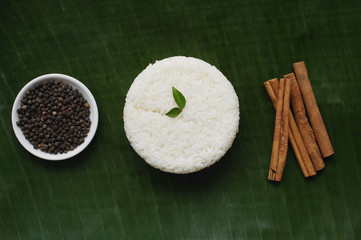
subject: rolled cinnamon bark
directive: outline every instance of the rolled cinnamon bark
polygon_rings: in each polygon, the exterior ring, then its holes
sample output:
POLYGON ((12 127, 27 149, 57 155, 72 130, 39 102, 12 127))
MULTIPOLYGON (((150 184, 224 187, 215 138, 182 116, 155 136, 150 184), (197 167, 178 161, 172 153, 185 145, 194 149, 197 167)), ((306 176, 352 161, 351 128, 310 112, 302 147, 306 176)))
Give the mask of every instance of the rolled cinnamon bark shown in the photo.
MULTIPOLYGON (((316 175, 316 172, 314 168, 310 158, 303 141, 298 128, 295 121, 291 110, 289 110, 289 136, 292 147, 294 151, 295 155, 304 177, 307 177, 316 175)), ((266 89, 275 108, 276 108, 279 88, 279 83, 277 78, 266 81, 264 84, 266 89)))
POLYGON ((282 118, 282 129, 281 134, 279 159, 276 172, 275 181, 281 181, 283 175, 284 167, 285 167, 288 148, 288 144, 289 122, 289 113, 290 99, 291 85, 291 81, 290 79, 286 79, 282 78, 279 82, 285 81, 285 88, 283 101, 282 118))
POLYGON ((284 76, 288 78, 292 81, 291 98, 291 103, 296 122, 304 143, 308 152, 310 156, 315 169, 318 171, 324 168, 325 165, 320 152, 312 129, 308 121, 300 90, 296 79, 294 74, 291 73, 284 76))
POLYGON ((276 111, 275 124, 273 139, 273 143, 269 170, 268 179, 271 180, 276 180, 276 175, 279 158, 280 141, 281 137, 282 125, 282 116, 284 100, 285 84, 285 80, 281 78, 281 81, 278 95, 279 97, 277 103, 276 111))
POLYGON ((325 126, 314 95, 305 64, 303 61, 299 62, 293 64, 294 69, 297 79, 302 95, 310 121, 323 157, 327 157, 333 155, 334 151, 331 143, 325 126))

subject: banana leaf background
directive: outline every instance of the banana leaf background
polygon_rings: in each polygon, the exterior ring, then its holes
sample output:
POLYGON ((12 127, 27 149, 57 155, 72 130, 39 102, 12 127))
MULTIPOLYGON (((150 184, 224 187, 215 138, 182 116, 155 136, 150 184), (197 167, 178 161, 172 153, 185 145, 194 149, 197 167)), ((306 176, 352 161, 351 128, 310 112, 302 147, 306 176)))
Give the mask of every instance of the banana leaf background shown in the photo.
POLYGON ((361 1, 328 1, 270 1, 219 1, 183 0, 154 1, 76 0, 34 1, 2 0, 0 4, 0 239, 361 239, 361 123, 361 1), (151 62, 175 55, 184 55, 203 59, 221 70, 233 85, 239 98, 241 119, 238 133, 231 149, 218 163, 197 173, 185 175, 164 173, 147 165, 132 149, 125 135, 122 116, 126 94, 135 77, 151 62), (79 79, 92 91, 99 108, 99 126, 93 142, 79 155, 69 160, 54 162, 38 159, 26 151, 17 140, 11 127, 11 108, 17 94, 29 80, 47 73, 64 73, 79 79), (325 161, 327 167, 311 180, 303 177, 292 150, 288 152, 287 162, 282 182, 275 184, 267 180, 274 124, 274 109, 263 86, 263 81, 292 72, 292 63, 305 60, 315 94, 336 154, 325 161))

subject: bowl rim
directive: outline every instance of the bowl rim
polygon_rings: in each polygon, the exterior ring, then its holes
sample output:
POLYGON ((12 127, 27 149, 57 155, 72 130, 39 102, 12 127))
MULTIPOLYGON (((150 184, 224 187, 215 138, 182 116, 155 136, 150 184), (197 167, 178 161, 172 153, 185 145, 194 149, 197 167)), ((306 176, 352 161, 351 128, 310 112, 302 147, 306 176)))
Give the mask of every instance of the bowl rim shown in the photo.
POLYGON ((84 150, 89 144, 92 140, 96 132, 99 118, 98 114, 98 110, 96 102, 92 94, 88 88, 84 84, 78 80, 70 76, 64 74, 56 73, 49 73, 37 77, 27 83, 19 92, 13 103, 11 118, 13 130, 17 138, 20 143, 27 151, 36 156, 45 160, 56 161, 68 159, 78 154, 84 150), (79 90, 83 95, 84 98, 89 102, 90 106, 90 113, 91 125, 90 130, 88 134, 83 143, 78 146, 73 150, 60 154, 52 154, 44 152, 39 149, 34 149, 33 145, 26 139, 23 133, 16 123, 18 119, 18 115, 17 110, 20 106, 20 102, 25 93, 36 84, 40 82, 52 80, 54 79, 62 81, 63 80, 74 88, 79 90))

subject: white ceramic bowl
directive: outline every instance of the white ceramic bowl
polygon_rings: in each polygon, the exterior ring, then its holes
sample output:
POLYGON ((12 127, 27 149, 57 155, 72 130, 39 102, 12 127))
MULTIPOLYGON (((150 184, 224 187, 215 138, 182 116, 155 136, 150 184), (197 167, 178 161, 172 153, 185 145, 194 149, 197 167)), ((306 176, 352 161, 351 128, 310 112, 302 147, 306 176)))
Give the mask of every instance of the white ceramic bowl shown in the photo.
POLYGON ((50 160, 54 161, 67 159, 72 157, 76 155, 86 148, 93 138, 95 134, 97 128, 98 122, 98 111, 95 99, 87 87, 82 83, 76 79, 72 77, 66 75, 60 74, 47 74, 38 77, 27 83, 21 90, 17 96, 14 102, 12 110, 12 123, 13 129, 17 138, 24 148, 31 153, 36 156, 43 159, 50 160), (38 83, 50 80, 59 80, 71 86, 75 89, 78 89, 79 91, 88 102, 90 105, 90 115, 91 125, 90 130, 87 136, 84 140, 84 142, 73 150, 66 153, 59 154, 52 154, 44 152, 39 149, 34 149, 33 145, 26 139, 23 133, 16 123, 19 120, 17 110, 20 106, 20 102, 27 90, 33 87, 38 83))

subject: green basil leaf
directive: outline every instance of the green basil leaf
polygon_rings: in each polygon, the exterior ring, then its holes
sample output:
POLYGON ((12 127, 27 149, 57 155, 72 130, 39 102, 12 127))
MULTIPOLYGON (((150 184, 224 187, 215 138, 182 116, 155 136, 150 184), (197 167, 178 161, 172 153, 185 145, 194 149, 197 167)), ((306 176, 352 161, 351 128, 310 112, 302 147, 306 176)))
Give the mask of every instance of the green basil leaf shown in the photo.
POLYGON ((176 103, 179 107, 181 110, 185 107, 186 103, 186 102, 185 98, 181 92, 174 87, 172 87, 173 96, 176 103))
POLYGON ((177 108, 175 108, 171 109, 168 113, 165 114, 169 117, 174 118, 178 116, 181 112, 181 109, 177 108))

